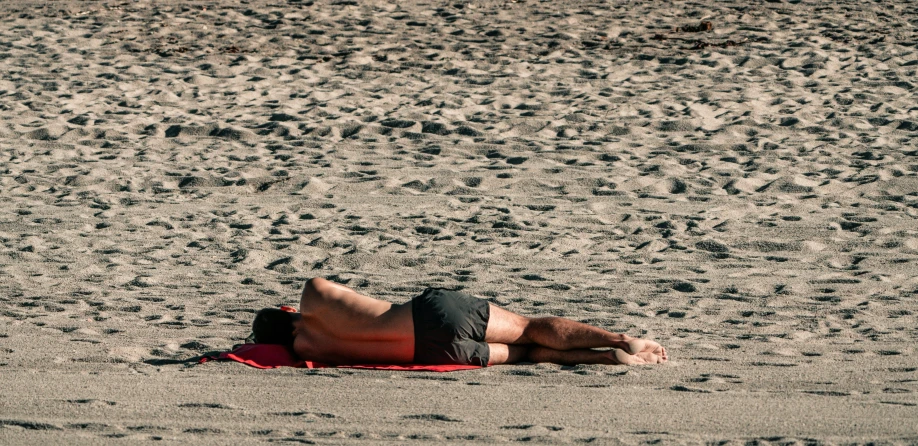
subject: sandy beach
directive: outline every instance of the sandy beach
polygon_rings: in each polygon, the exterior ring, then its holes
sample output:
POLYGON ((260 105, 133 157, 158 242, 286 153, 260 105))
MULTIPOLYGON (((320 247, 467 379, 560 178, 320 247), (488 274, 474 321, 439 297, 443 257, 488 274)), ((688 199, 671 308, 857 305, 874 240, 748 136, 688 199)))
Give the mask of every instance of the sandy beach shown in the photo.
POLYGON ((0 2, 0 433, 1 444, 75 444, 141 440, 210 444, 249 442, 410 444, 511 442, 621 444, 917 444, 918 428, 918 8, 905 1, 634 2, 462 1, 34 1, 0 2), (228 362, 196 363, 193 358, 244 343, 256 309, 297 304, 304 282, 310 277, 324 277, 393 303, 406 302, 430 285, 460 289, 522 314, 563 316, 664 344, 672 359, 665 365, 636 367, 523 364, 441 374, 337 369, 256 369, 228 362))

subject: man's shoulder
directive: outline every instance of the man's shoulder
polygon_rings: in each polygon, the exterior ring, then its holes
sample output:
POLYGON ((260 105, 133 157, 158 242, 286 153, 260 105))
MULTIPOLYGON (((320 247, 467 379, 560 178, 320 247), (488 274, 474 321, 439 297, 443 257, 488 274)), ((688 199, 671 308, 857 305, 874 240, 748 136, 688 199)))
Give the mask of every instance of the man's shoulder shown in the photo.
POLYGON ((313 278, 308 281, 301 302, 301 310, 306 309, 318 310, 331 307, 360 307, 368 305, 373 305, 381 301, 361 294, 349 288, 321 278, 313 278))

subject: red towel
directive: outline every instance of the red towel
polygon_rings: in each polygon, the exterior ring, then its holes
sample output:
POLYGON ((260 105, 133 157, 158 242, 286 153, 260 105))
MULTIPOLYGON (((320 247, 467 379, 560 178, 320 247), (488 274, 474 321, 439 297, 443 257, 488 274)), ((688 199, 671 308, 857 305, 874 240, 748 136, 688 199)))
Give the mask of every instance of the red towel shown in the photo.
POLYGON ((300 360, 285 347, 281 345, 271 344, 245 344, 232 351, 221 353, 217 356, 204 357, 198 362, 203 363, 209 360, 230 360, 238 362, 254 367, 264 369, 283 367, 311 368, 324 368, 329 367, 408 371, 424 371, 445 372, 463 370, 477 369, 482 367, 473 365, 432 365, 410 364, 395 365, 377 364, 364 364, 342 365, 333 366, 316 362, 300 360))

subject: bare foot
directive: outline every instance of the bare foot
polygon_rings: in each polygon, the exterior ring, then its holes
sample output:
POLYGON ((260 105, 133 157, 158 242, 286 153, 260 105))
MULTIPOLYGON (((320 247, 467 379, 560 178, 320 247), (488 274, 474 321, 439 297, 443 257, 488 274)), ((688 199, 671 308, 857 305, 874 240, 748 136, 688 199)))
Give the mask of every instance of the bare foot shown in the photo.
POLYGON ((667 360, 665 357, 656 355, 656 354, 648 352, 642 352, 635 355, 643 360, 647 364, 659 364, 667 362, 667 360))
POLYGON ((627 346, 624 350, 631 355, 636 355, 642 353, 650 353, 661 358, 664 362, 668 360, 668 356, 664 347, 654 341, 642 339, 633 338, 625 342, 627 346))
POLYGON ((637 365, 646 364, 646 361, 642 358, 638 356, 629 354, 625 351, 621 349, 610 349, 609 352, 616 364, 625 365, 637 365))
MULTIPOLYGON (((668 361, 666 357, 650 352, 641 352, 635 355, 631 355, 621 349, 611 349, 609 352, 617 364, 626 365, 662 364, 668 361)), ((661 347, 660 348, 665 355, 665 349, 661 347)))

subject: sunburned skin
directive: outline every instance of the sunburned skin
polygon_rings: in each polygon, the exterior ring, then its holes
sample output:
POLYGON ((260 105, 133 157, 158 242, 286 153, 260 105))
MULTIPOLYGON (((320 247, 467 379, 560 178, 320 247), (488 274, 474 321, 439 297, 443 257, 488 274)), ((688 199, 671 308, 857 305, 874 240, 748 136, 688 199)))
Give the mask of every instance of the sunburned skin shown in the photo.
MULTIPOLYGON (((414 325, 411 302, 394 304, 362 295, 348 287, 315 277, 307 282, 300 303, 300 311, 294 322, 294 350, 301 358, 333 364, 364 363, 412 363, 415 355, 414 325)), ((665 348, 653 341, 610 332, 597 327, 558 317, 528 318, 489 304, 490 313, 484 341, 488 343, 490 354, 489 366, 519 362, 551 362, 561 364, 612 364, 635 365, 666 363, 669 358, 665 348)))

